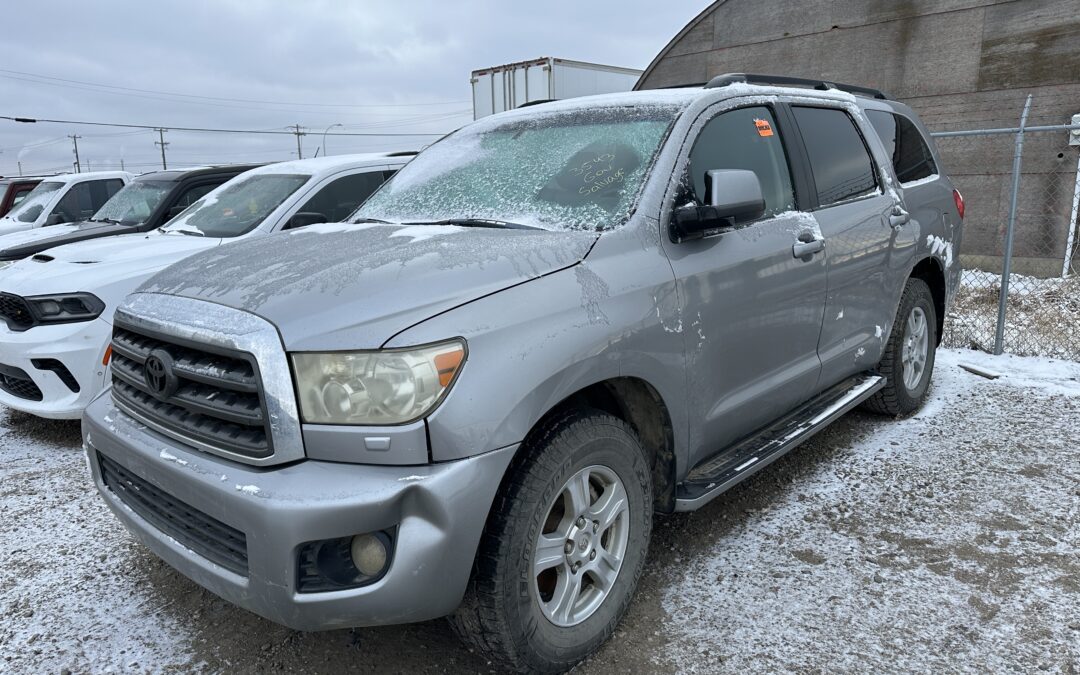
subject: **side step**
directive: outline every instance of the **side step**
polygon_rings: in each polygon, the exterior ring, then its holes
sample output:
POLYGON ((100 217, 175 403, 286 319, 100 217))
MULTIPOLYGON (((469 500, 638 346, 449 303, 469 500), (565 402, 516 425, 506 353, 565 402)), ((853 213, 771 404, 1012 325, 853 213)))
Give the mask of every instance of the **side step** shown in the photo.
POLYGON ((884 377, 873 374, 859 374, 828 389, 771 425, 739 441, 696 466, 676 489, 676 511, 691 511, 699 508, 746 478, 764 468, 790 451, 882 388, 886 382, 884 377))

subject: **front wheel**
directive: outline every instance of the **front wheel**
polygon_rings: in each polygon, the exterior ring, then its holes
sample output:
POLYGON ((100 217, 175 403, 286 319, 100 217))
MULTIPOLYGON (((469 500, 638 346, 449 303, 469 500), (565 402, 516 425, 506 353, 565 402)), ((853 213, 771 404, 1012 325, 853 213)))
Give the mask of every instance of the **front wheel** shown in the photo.
POLYGON ((874 412, 896 416, 909 414, 920 408, 927 397, 935 360, 937 340, 937 319, 933 297, 927 284, 922 279, 909 279, 903 293, 894 326, 879 366, 879 371, 887 380, 887 384, 865 403, 865 407, 874 412))
POLYGON ((651 479, 645 454, 633 430, 621 420, 602 412, 590 410, 564 414, 529 436, 512 466, 489 517, 465 600, 450 621, 459 635, 503 669, 524 672, 563 672, 594 651, 611 635, 629 603, 641 573, 650 536, 652 512, 651 479))

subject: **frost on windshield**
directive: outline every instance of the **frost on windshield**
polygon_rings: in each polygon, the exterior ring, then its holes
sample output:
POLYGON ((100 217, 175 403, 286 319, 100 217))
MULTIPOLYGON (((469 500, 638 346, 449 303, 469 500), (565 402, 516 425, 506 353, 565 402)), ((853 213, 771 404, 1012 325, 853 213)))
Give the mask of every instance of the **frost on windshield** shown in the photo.
POLYGON ((44 181, 36 186, 19 205, 10 211, 6 217, 20 222, 29 223, 36 221, 41 214, 45 206, 51 198, 53 193, 62 187, 64 183, 44 181))
POLYGON ((646 106, 581 109, 476 123, 450 136, 420 154, 356 212, 357 218, 373 218, 396 222, 411 222, 471 218, 509 221, 543 228, 597 231, 615 228, 628 217, 663 137, 679 111, 679 106, 646 106))
POLYGON ((254 229, 282 203, 310 179, 309 175, 261 173, 235 179, 209 193, 171 221, 162 229, 166 231, 213 237, 235 237, 254 229))
POLYGON ((111 198, 92 216, 92 220, 101 221, 115 221, 138 224, 146 221, 168 193, 171 187, 171 183, 163 182, 137 181, 127 185, 119 191, 111 198))

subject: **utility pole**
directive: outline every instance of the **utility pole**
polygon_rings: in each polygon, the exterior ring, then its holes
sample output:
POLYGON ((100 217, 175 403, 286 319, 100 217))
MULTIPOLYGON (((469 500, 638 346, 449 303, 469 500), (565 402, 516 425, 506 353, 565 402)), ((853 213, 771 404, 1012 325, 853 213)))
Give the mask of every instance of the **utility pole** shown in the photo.
POLYGON ((19 176, 22 176, 21 161, 19 161, 17 162, 18 166, 19 176))
POLYGON ((167 169, 165 149, 169 143, 164 141, 163 133, 169 130, 163 128, 158 128, 154 129, 159 133, 159 141, 154 142, 155 145, 159 145, 161 149, 162 169, 165 170, 167 169))
POLYGON ((72 135, 67 136, 73 140, 74 149, 75 165, 76 173, 81 173, 81 167, 77 142, 77 140, 82 137, 77 135, 72 134, 72 135))
POLYGON ((296 134, 297 146, 297 151, 298 159, 303 159, 302 152, 301 141, 301 137, 307 133, 302 130, 300 123, 288 128, 293 129, 294 136, 296 134))
POLYGON ((124 171, 125 169, 124 164, 124 160, 122 156, 120 159, 121 171, 124 171))

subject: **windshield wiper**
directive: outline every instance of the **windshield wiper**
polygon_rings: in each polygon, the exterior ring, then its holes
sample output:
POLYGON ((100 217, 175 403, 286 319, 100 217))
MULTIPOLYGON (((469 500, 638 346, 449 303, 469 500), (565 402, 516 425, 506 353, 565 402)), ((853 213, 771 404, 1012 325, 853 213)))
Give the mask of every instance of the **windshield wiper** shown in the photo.
POLYGON ((373 218, 369 218, 365 217, 350 221, 353 224, 362 224, 366 223, 383 224, 394 224, 389 221, 373 218))
POLYGON ((428 221, 413 221, 402 223, 404 225, 451 225, 456 226, 501 229, 530 230, 537 230, 542 228, 506 221, 494 219, 466 218, 453 218, 444 220, 428 221))

